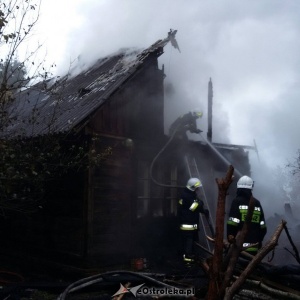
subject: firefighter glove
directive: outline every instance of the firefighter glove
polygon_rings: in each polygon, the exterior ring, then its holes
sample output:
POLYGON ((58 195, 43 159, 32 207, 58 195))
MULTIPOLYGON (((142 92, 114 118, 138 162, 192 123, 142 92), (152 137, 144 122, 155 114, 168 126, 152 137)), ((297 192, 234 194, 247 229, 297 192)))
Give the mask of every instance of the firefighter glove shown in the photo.
POLYGON ((198 129, 197 130, 196 128, 195 133, 199 133, 204 132, 202 130, 198 129))

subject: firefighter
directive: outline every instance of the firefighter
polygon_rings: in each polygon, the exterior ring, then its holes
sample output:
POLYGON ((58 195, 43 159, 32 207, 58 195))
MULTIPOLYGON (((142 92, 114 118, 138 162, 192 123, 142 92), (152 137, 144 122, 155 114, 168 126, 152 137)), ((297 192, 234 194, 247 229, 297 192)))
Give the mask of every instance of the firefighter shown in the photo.
MULTIPOLYGON (((229 241, 236 237, 237 233, 242 229, 248 210, 249 203, 252 193, 254 182, 249 176, 242 176, 237 183, 237 192, 236 196, 232 202, 229 214, 229 218, 227 222, 227 237, 229 241)), ((267 232, 264 214, 260 201, 254 198, 255 203, 252 218, 246 235, 244 241, 243 246, 247 252, 255 256, 262 245, 262 242, 267 232)))
POLYGON ((169 135, 171 136, 175 133, 177 137, 182 138, 187 140, 188 138, 186 132, 189 131, 192 133, 200 133, 203 131, 199 129, 198 130, 196 120, 201 117, 202 117, 203 113, 200 111, 193 111, 195 112, 190 112, 182 116, 178 117, 170 127, 169 131, 169 135))
POLYGON ((197 194, 197 190, 201 185, 201 181, 197 178, 190 178, 187 183, 187 184, 182 193, 181 197, 179 201, 178 213, 180 220, 180 230, 182 235, 183 245, 183 261, 186 263, 190 263, 194 262, 195 257, 194 246, 194 242, 198 240, 198 233, 199 213, 203 213, 208 219, 209 213, 208 209, 204 209, 204 204, 202 200, 198 198, 197 194))

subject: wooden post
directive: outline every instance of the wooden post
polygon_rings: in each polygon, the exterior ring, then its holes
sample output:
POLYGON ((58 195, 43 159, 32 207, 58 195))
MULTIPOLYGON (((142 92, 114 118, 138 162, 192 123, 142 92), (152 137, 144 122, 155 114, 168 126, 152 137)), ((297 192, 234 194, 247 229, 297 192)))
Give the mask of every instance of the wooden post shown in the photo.
POLYGON ((222 281, 221 272, 222 263, 223 255, 223 247, 224 227, 225 209, 225 205, 227 193, 229 187, 232 182, 233 177, 234 169, 232 165, 230 165, 225 178, 219 179, 215 179, 218 186, 218 197, 216 217, 215 247, 213 256, 211 264, 209 271, 209 276, 210 280, 209 283, 208 292, 205 299, 214 300, 222 299, 220 293, 220 289, 222 281))

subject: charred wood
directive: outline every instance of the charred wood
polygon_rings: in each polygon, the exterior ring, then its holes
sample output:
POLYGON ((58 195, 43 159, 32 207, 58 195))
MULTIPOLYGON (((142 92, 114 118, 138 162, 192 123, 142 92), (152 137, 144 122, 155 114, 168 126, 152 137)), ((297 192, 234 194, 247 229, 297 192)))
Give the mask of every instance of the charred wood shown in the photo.
POLYGON ((265 246, 261 248, 255 257, 250 261, 248 265, 242 273, 238 278, 231 286, 226 289, 226 293, 224 297, 224 300, 228 300, 232 299, 234 295, 243 284, 248 276, 267 254, 268 253, 273 249, 274 249, 278 242, 279 237, 286 223, 286 221, 282 220, 282 221, 278 226, 270 240, 267 242, 265 246))
POLYGON ((292 239, 286 226, 284 226, 284 229, 287 235, 288 239, 292 246, 294 253, 294 254, 289 251, 289 250, 285 248, 286 250, 290 252, 300 265, 300 260, 299 253, 292 239))
MULTIPOLYGON (((275 287, 271 282, 266 283, 262 281, 246 279, 246 283, 248 287, 248 288, 252 288, 250 293, 250 291, 249 291, 245 293, 246 289, 243 289, 240 293, 239 291, 238 295, 243 295, 248 294, 248 297, 244 299, 267 299, 273 300, 278 299, 282 300, 285 299, 296 299, 300 300, 300 296, 296 291, 283 287, 280 285, 275 287), (252 298, 250 297, 249 296, 252 291, 252 298), (268 293, 266 295, 262 293, 264 292, 268 293), (256 298, 253 298, 254 293, 256 298), (255 289, 259 289, 255 291, 253 291, 253 290, 255 289), (268 295, 270 295, 272 297, 266 296, 268 295)), ((243 298, 236 297, 233 299, 243 299, 243 298)))

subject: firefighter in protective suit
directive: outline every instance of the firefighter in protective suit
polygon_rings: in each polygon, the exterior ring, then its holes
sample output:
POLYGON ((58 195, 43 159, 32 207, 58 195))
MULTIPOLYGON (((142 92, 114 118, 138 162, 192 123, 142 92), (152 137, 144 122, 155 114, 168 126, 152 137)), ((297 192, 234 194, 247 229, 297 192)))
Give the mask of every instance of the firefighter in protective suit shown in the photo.
POLYGON ((180 219, 180 230, 182 235, 183 245, 183 261, 187 263, 194 262, 195 257, 194 246, 194 242, 198 240, 198 233, 199 213, 204 213, 208 218, 209 214, 208 209, 204 209, 204 202, 197 197, 197 190, 201 185, 201 181, 197 178, 190 178, 187 183, 187 184, 182 193, 179 202, 178 210, 178 214, 180 219))
MULTIPOLYGON (((227 222, 227 236, 229 241, 233 238, 235 238, 238 232, 242 229, 248 210, 249 203, 252 193, 254 182, 250 177, 246 176, 242 176, 237 183, 237 192, 236 196, 231 205, 229 214, 229 218, 227 222)), ((250 223, 249 228, 244 240, 243 246, 247 252, 255 256, 262 245, 262 242, 267 232, 264 214, 260 201, 254 198, 255 203, 252 218, 250 223)))
POLYGON ((202 117, 203 113, 200 111, 194 111, 186 114, 177 118, 172 124, 170 127, 169 131, 169 135, 172 136, 175 132, 176 131, 176 136, 183 139, 188 140, 188 138, 186 132, 189 131, 192 133, 200 133, 203 131, 199 129, 198 130, 196 120, 202 117))

